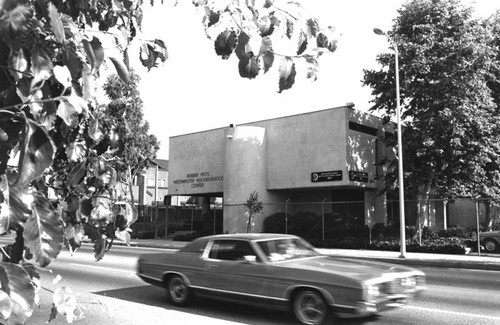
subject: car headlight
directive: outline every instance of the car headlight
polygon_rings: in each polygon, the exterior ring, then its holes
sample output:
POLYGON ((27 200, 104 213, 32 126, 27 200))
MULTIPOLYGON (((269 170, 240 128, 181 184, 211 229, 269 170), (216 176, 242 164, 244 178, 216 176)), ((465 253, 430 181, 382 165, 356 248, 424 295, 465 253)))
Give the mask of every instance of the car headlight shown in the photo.
POLYGON ((417 282, 416 277, 406 277, 401 279, 401 284, 403 288, 413 288, 416 286, 417 282))
POLYGON ((371 299, 379 297, 381 294, 381 289, 379 284, 372 284, 367 286, 366 291, 367 299, 365 300, 371 300, 371 299))

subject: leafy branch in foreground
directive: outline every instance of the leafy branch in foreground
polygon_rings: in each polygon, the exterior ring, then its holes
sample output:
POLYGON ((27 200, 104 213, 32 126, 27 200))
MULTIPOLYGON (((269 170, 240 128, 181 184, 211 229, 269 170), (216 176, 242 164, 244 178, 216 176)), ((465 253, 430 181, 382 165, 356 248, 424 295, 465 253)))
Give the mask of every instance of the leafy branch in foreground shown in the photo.
MULTIPOLYGON (((117 175, 112 163, 115 159, 114 150, 121 141, 99 118, 96 90, 100 67, 105 60, 109 60, 125 83, 130 80, 127 49, 140 27, 142 16, 142 1, 42 1, 12 0, 0 2, 0 234, 14 234, 16 242, 5 247, 0 269, 0 318, 11 324, 24 324, 31 315, 35 304, 36 270, 32 263, 45 267, 55 259, 64 247, 74 251, 79 248, 85 234, 94 242, 95 259, 100 260, 115 238, 129 241, 129 227, 137 218, 137 210, 126 201, 124 211, 113 209, 116 198, 115 187, 117 175)), ((140 49, 141 62, 149 69, 167 58, 166 46, 159 40, 144 41, 140 49)))
POLYGON ((268 72, 279 58, 279 92, 291 88, 295 82, 296 72, 296 60, 300 59, 304 61, 307 67, 306 78, 313 80, 317 80, 318 64, 318 59, 324 52, 335 52, 337 45, 334 27, 322 28, 317 18, 308 16, 301 4, 296 1, 261 1, 260 7, 255 1, 253 5, 242 5, 240 1, 228 1, 222 7, 218 1, 194 0, 193 3, 204 10, 203 22, 206 30, 207 37, 214 41, 215 52, 223 59, 228 59, 234 52, 239 61, 238 68, 241 77, 251 79, 268 72))

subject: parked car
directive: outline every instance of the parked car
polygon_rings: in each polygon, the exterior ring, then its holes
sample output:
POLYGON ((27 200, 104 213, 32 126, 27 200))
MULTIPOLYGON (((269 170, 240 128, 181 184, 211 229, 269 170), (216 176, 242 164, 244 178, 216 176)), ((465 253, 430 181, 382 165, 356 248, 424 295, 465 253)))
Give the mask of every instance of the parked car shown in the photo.
POLYGON ((480 233, 480 241, 486 252, 493 253, 500 253, 500 231, 491 231, 487 232, 484 232, 480 233))
POLYGON ((233 234, 208 236, 196 239, 177 251, 141 255, 138 261, 137 273, 140 278, 149 283, 165 288, 168 300, 175 305, 186 306, 194 296, 217 298, 266 307, 292 311, 300 324, 325 324, 332 315, 340 317, 361 317, 379 313, 384 310, 401 306, 424 289, 425 281, 425 273, 412 268, 382 263, 333 257, 320 254, 317 250, 300 237, 280 234, 233 234))

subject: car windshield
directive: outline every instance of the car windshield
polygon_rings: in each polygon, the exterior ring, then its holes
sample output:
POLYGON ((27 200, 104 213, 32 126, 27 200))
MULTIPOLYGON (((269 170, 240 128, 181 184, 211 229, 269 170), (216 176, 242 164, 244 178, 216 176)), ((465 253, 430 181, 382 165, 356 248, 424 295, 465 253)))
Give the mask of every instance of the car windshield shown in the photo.
POLYGON ((288 260, 306 257, 317 256, 318 254, 313 247, 306 242, 298 238, 284 238, 282 239, 278 239, 263 241, 259 241, 258 244, 261 249, 264 253, 268 259, 268 260, 272 262, 288 260))

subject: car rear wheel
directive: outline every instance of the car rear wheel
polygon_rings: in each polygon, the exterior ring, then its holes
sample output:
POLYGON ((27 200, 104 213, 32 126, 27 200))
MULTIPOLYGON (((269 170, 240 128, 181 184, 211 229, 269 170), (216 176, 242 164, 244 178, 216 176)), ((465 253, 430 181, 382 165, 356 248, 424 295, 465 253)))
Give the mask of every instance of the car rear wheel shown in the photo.
POLYGON ((493 239, 485 239, 483 243, 483 245, 486 251, 490 253, 498 253, 500 250, 499 244, 493 239))
POLYGON ((167 297, 170 302, 175 305, 180 306, 184 306, 188 305, 190 301, 191 295, 189 288, 181 276, 176 275, 169 278, 167 285, 167 297))
POLYGON ((296 318, 301 324, 308 325, 317 325, 326 324, 329 318, 329 314, 328 307, 324 299, 317 291, 311 290, 301 290, 294 298, 292 304, 294 314, 296 318))

